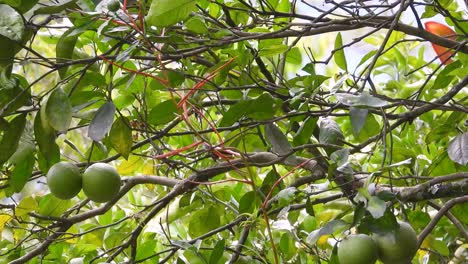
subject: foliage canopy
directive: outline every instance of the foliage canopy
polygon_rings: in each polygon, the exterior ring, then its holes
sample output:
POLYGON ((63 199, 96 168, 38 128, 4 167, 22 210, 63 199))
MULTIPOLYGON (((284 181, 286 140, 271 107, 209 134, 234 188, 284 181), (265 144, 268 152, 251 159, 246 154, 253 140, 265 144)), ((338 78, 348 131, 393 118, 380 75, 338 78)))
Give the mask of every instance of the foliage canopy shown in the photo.
POLYGON ((338 263, 336 243, 351 232, 367 234, 395 230, 400 219, 408 222, 417 231, 419 249, 412 263, 460 263, 467 257, 468 181, 468 59, 466 2, 449 0, 419 1, 309 1, 267 0, 250 1, 206 0, 156 0, 120 1, 117 6, 115 0, 38 0, 22 1, 0 0, 0 263, 338 263), (111 163, 123 177, 118 196, 106 203, 91 202, 82 191, 72 200, 60 200, 50 193, 44 176, 53 165, 61 161, 74 163, 82 172, 93 163, 111 163), (449 26, 456 36, 440 35, 438 29, 426 31, 422 22, 436 20, 449 26))

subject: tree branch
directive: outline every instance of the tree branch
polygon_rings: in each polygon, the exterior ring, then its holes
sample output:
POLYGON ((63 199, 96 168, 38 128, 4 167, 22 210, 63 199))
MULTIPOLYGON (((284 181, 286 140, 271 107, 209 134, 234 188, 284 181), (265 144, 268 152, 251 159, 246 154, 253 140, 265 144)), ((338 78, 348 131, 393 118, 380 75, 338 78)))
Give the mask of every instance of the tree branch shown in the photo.
POLYGON ((430 222, 423 230, 419 235, 418 238, 418 249, 426 237, 432 230, 436 225, 439 220, 444 216, 447 211, 455 205, 459 203, 464 203, 468 202, 468 195, 465 195, 451 200, 444 204, 437 214, 436 214, 430 222))

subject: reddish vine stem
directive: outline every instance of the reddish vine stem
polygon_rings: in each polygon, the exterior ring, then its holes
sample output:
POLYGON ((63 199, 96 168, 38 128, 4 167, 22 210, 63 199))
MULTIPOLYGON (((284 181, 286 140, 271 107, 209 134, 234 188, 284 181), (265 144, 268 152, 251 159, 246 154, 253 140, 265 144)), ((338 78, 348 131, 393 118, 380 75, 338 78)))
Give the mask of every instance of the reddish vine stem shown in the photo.
POLYGON ((262 208, 262 214, 267 227, 267 231, 269 236, 274 254, 275 264, 278 264, 279 262, 278 258, 278 254, 269 223, 268 215, 267 212, 266 208, 269 201, 273 192, 273 191, 280 182, 285 178, 293 173, 293 172, 302 167, 311 161, 312 160, 305 160, 305 161, 301 163, 288 172, 274 183, 270 189, 270 190, 261 206, 262 208))

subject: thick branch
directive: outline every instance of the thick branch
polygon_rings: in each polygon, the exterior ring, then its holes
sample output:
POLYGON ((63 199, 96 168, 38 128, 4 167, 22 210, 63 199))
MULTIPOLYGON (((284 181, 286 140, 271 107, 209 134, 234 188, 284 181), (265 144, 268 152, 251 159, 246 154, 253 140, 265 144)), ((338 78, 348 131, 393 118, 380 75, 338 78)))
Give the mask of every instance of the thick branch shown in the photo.
POLYGON ((398 199, 405 202, 415 202, 439 198, 456 197, 462 196, 468 194, 468 173, 464 172, 460 173, 457 173, 445 176, 440 176, 430 181, 410 187, 395 187, 377 186, 376 193, 384 191, 390 191, 397 195, 398 199), (453 180, 454 182, 448 182, 453 180))
POLYGON ((426 237, 433 229, 436 225, 438 221, 442 218, 447 211, 455 205, 460 203, 464 203, 468 202, 468 195, 466 195, 461 197, 455 198, 445 203, 439 211, 430 222, 419 235, 418 238, 418 249, 426 237))

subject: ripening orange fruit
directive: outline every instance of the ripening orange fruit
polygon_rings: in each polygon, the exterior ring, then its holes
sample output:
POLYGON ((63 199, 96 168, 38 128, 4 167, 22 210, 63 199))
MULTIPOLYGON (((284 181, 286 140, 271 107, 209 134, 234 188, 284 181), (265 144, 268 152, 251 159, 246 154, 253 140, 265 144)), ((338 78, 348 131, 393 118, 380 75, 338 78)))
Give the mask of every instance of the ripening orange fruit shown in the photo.
MULTIPOLYGON (((426 22, 425 25, 425 29, 431 33, 442 37, 445 37, 451 40, 455 40, 456 38, 456 33, 449 27, 440 23, 431 21, 432 22, 426 22)), ((455 52, 445 47, 432 43, 431 43, 434 50, 441 61, 444 65, 447 65, 453 62, 450 58, 453 54, 455 52)))

